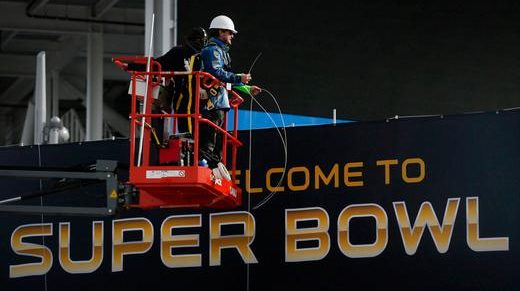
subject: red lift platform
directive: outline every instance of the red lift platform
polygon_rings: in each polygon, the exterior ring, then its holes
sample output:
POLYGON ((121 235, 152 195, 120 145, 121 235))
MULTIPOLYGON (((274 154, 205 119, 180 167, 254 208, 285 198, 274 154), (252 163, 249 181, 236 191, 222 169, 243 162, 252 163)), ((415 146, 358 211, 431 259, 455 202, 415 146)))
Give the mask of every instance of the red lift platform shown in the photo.
MULTIPOLYGON (((124 204, 128 207, 132 207, 144 209, 159 208, 205 208, 228 209, 240 206, 242 202, 242 190, 235 184, 236 176, 236 162, 237 148, 243 144, 237 139, 238 111, 238 106, 244 101, 235 91, 228 90, 231 105, 234 110, 234 124, 231 133, 226 130, 228 125, 228 114, 226 113, 224 124, 220 127, 200 115, 200 98, 194 98, 195 103, 194 112, 190 114, 168 114, 152 112, 153 93, 165 78, 171 78, 175 76, 190 75, 194 78, 196 83, 194 96, 199 97, 201 88, 207 89, 226 85, 208 73, 199 71, 189 72, 178 72, 162 71, 160 64, 152 59, 150 63, 150 72, 138 71, 128 71, 131 75, 130 149, 129 186, 136 187, 136 198, 124 204), (206 166, 199 166, 199 132, 201 123, 205 123, 215 128, 222 136, 222 163, 230 167, 231 180, 216 176, 211 169, 206 166), (172 118, 175 129, 178 118, 192 118, 193 124, 193 131, 192 138, 186 138, 175 134, 171 136, 166 145, 158 148, 159 162, 155 164, 150 161, 153 134, 152 119, 172 118), (138 88, 144 84, 147 88, 146 99, 138 94, 138 88), (229 145, 231 156, 229 165, 227 155, 229 145), (142 141, 138 138, 142 133, 142 141)), ((132 63, 146 66, 148 59, 144 57, 116 57, 112 61, 121 68, 126 70, 126 65, 132 63)))

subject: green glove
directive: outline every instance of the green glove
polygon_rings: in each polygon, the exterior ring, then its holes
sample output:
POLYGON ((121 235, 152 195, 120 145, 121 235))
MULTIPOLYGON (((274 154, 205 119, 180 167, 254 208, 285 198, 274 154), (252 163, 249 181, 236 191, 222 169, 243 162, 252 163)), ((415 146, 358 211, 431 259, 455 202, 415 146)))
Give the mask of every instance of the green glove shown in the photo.
POLYGON ((234 89, 243 93, 245 93, 249 95, 251 95, 251 86, 249 85, 236 85, 238 86, 233 86, 233 90, 234 89))

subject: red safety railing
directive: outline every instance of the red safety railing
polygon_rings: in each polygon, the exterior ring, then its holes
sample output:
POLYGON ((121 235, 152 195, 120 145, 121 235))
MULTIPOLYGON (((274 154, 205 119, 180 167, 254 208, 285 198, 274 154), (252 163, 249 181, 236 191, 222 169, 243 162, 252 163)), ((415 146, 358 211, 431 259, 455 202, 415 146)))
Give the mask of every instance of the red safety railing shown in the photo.
POLYGON ((194 126, 193 131, 194 148, 193 151, 193 166, 197 166, 199 159, 199 141, 200 123, 205 123, 214 128, 222 135, 222 161, 227 167, 227 160, 228 144, 231 144, 231 169, 232 181, 236 181, 237 150, 242 144, 238 139, 238 107, 244 100, 234 91, 228 90, 230 104, 234 114, 234 120, 232 132, 227 132, 228 120, 228 112, 225 113, 224 124, 220 127, 202 116, 200 112, 200 88, 208 89, 223 85, 225 89, 227 85, 210 74, 202 71, 184 72, 162 71, 161 64, 152 59, 150 63, 150 72, 134 70, 128 70, 128 64, 147 65, 148 58, 144 57, 114 57, 112 61, 122 69, 129 72, 131 76, 132 91, 130 119, 130 171, 131 177, 133 167, 146 167, 150 166, 150 150, 151 128, 145 126, 152 124, 151 120, 154 118, 167 118, 169 117, 174 119, 174 129, 178 118, 192 118, 194 126), (172 113, 173 114, 157 113, 152 113, 153 93, 154 87, 160 86, 162 78, 172 78, 176 76, 185 76, 192 75, 195 79, 195 113, 186 114, 172 113), (136 93, 137 79, 148 80, 147 87, 147 98, 143 98, 145 112, 137 112, 138 98, 136 93), (141 120, 144 119, 145 127, 143 134, 142 163, 138 166, 135 161, 136 155, 136 130, 142 126, 141 120))

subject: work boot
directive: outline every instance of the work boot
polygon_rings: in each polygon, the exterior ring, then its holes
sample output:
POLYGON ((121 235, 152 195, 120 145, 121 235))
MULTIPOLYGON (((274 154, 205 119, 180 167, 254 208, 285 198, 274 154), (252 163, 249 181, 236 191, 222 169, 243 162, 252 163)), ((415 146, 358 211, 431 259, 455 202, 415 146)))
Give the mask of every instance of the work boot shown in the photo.
POLYGON ((221 177, 226 180, 231 181, 231 176, 225 165, 223 163, 219 162, 217 165, 217 168, 220 173, 221 177))
POLYGON ((220 163, 218 163, 217 167, 213 168, 212 171, 213 175, 215 178, 216 179, 224 179, 230 181, 231 181, 231 176, 224 164, 220 163))

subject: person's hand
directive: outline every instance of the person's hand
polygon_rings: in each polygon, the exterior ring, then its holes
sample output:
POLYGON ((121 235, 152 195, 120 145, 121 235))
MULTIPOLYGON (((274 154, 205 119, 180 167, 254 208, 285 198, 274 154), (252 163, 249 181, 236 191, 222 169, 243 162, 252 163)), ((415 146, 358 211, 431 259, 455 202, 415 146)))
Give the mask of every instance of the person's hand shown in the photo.
POLYGON ((252 79, 250 74, 242 74, 240 75, 241 79, 241 82, 245 84, 250 83, 248 82, 252 79))
POLYGON ((251 93, 254 97, 255 96, 262 92, 262 89, 260 87, 256 86, 252 85, 254 86, 251 86, 251 93))

